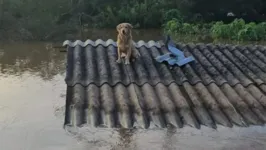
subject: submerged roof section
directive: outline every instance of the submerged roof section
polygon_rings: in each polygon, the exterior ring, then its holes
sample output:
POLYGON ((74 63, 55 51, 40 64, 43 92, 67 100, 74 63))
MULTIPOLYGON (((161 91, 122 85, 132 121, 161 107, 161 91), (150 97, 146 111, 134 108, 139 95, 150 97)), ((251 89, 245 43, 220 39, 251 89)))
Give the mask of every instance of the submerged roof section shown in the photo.
POLYGON ((241 126, 246 126, 251 124, 258 125, 263 125, 266 121, 266 84, 266 48, 262 46, 245 46, 202 44, 177 44, 177 48, 183 51, 186 57, 192 55, 196 60, 181 67, 177 66, 173 67, 166 64, 156 62, 155 58, 168 52, 162 41, 151 41, 147 42, 141 41, 134 43, 142 56, 130 65, 116 64, 117 55, 115 42, 112 40, 105 41, 101 40, 92 41, 88 40, 84 42, 80 41, 71 42, 66 40, 63 45, 68 47, 66 83, 68 87, 67 88, 66 113, 65 124, 70 125, 78 125, 89 124, 95 126, 101 126, 116 127, 120 126, 128 128, 133 126, 137 126, 147 128, 153 125, 164 127, 168 124, 180 127, 184 125, 189 125, 198 128, 203 125, 215 128, 217 124, 231 127, 233 124, 241 126))

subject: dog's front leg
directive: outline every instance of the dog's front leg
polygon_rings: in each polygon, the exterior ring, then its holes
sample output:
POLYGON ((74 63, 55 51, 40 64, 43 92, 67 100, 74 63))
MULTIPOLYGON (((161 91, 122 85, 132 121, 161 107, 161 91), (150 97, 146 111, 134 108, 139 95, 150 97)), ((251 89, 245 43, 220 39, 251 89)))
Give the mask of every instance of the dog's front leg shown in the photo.
POLYGON ((125 62, 126 66, 128 64, 130 64, 130 59, 132 52, 131 46, 130 48, 129 46, 126 57, 125 62))
POLYGON ((119 47, 117 47, 118 57, 119 58, 115 61, 118 63, 121 63, 121 52, 119 47))

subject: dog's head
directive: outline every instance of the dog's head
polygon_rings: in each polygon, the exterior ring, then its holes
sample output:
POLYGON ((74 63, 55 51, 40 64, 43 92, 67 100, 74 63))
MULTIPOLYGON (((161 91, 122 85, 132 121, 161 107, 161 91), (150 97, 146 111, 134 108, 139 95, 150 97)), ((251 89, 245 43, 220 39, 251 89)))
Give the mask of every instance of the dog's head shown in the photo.
POLYGON ((130 35, 131 33, 131 31, 133 27, 130 23, 121 23, 119 24, 118 24, 116 28, 119 33, 120 34, 126 36, 130 35))

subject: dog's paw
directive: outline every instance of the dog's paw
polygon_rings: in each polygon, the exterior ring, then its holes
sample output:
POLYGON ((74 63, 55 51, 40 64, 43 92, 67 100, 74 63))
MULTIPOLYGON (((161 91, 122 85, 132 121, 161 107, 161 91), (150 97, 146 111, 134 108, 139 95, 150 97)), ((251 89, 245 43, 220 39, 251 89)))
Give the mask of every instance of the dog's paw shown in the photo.
POLYGON ((116 61, 117 63, 121 63, 121 59, 117 59, 116 61))
POLYGON ((127 65, 131 64, 130 63, 129 60, 126 60, 125 63, 127 65))

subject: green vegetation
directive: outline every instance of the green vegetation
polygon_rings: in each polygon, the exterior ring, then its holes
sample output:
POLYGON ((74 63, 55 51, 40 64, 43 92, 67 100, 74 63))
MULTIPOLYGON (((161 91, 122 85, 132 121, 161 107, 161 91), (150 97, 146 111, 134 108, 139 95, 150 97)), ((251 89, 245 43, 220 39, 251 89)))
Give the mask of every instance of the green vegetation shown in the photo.
POLYGON ((129 22, 133 24, 135 28, 164 28, 165 31, 177 34, 196 35, 208 35, 216 39, 247 40, 265 40, 265 23, 259 23, 266 19, 266 0, 260 0, 250 1, 246 0, 232 1, 227 0, 219 2, 208 0, 118 0, 114 1, 98 0, 47 0, 43 1, 37 0, 0 0, 0 39, 7 38, 33 40, 31 39, 42 40, 47 40, 59 35, 66 34, 79 31, 82 28, 114 28, 119 22, 129 22), (237 17, 228 17, 227 13, 232 11, 237 17), (236 18, 243 18, 239 19, 233 20, 236 18))
POLYGON ((247 23, 242 19, 236 19, 231 22, 226 24, 222 21, 215 22, 204 24, 183 23, 183 22, 176 19, 173 19, 164 24, 164 32, 175 36, 182 35, 189 35, 204 36, 208 36, 216 40, 223 40, 228 39, 226 40, 245 41, 262 41, 266 40, 266 22, 262 22, 257 24, 254 22, 247 23))

